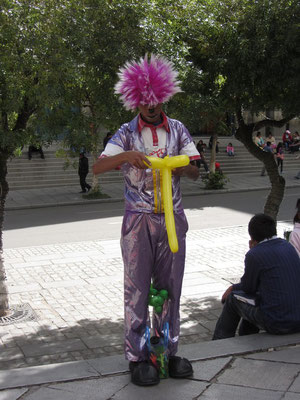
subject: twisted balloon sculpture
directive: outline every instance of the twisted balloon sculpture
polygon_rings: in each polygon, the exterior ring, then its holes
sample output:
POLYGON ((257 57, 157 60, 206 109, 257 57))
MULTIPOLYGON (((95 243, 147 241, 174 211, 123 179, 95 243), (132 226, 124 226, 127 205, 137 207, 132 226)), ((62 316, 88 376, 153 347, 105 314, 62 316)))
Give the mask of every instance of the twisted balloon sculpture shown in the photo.
POLYGON ((167 156, 163 158, 153 157, 146 157, 151 163, 151 165, 146 164, 149 168, 154 169, 159 169, 162 175, 162 184, 163 202, 165 214, 165 220, 168 238, 169 245, 172 252, 175 253, 178 251, 178 242, 176 233, 174 216, 173 209, 172 182, 172 169, 189 165, 189 157, 186 155, 180 155, 172 157, 167 156))

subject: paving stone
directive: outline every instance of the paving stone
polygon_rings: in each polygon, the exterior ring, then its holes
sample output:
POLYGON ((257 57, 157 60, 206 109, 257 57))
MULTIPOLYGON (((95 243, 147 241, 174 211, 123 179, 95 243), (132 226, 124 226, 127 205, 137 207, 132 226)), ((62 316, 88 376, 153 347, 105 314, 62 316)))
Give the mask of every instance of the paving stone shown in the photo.
MULTIPOLYGON (((281 400, 282 398, 283 392, 277 392, 269 390, 264 390, 252 388, 237 386, 217 384, 213 384, 201 395, 199 399, 204 400, 266 400, 281 400)), ((293 398, 288 400, 294 400, 293 398)))
POLYGON ((68 362, 60 364, 52 364, 44 366, 40 366, 0 371, 0 389, 5 389, 21 387, 25 387, 30 385, 34 385, 54 382, 58 382, 99 376, 99 373, 89 364, 85 361, 68 362))
POLYGON ((7 285, 8 291, 10 295, 17 293, 30 292, 35 292, 41 290, 41 286, 37 283, 33 283, 21 285, 12 283, 8 283, 7 285))
POLYGON ((195 362, 192 364, 194 372, 193 377, 193 379, 210 381, 212 379, 231 361, 232 357, 225 357, 227 358, 222 358, 211 360, 195 362))
POLYGON ((26 396, 26 400, 98 400, 105 400, 113 398, 114 394, 120 390, 129 383, 129 375, 125 376, 117 376, 112 378, 94 379, 77 382, 59 384, 51 385, 47 387, 41 387, 36 391, 26 396))
MULTIPOLYGON (((291 387, 289 389, 290 392, 295 392, 300 393, 300 376, 297 376, 291 387)), ((300 399, 300 394, 299 397, 300 399)))
POLYGON ((77 280, 67 280, 48 282, 40 282, 40 286, 41 285, 43 289, 59 288, 76 287, 78 286, 83 287, 81 286, 85 283, 84 281, 80 279, 75 279, 77 280))
POLYGON ((180 346, 180 354, 185 357, 191 360, 203 360, 216 357, 229 356, 236 354, 242 354, 259 351, 281 346, 286 346, 300 343, 300 334, 286 335, 272 335, 265 333, 260 333, 262 334, 249 335, 214 341, 189 345, 180 346))
POLYGON ((16 389, 1 391, 0 394, 0 400, 16 400, 18 399, 24 394, 28 391, 27 387, 26 389, 16 389))
POLYGON ((208 333, 208 329, 197 322, 199 321, 193 320, 188 320, 186 321, 181 321, 180 328, 181 335, 193 334, 204 333, 208 333))
POLYGON ((24 355, 20 350, 20 349, 15 347, 13 348, 3 348, 1 345, 0 358, 0 362, 4 361, 8 361, 23 358, 24 356, 24 355))
POLYGON ((123 343, 124 338, 122 334, 112 334, 110 335, 100 335, 88 337, 81 337, 81 339, 89 349, 93 349, 106 346, 109 344, 112 345, 123 343))
POLYGON ((29 345, 24 345, 20 346, 22 350, 26 357, 34 357, 44 355, 48 355, 60 353, 68 351, 68 352, 87 349, 83 342, 79 339, 69 339, 67 340, 63 340, 58 342, 56 341, 53 343, 37 343, 29 345))
POLYGON ((168 399, 177 400, 191 400, 197 398, 204 391, 208 384, 203 382, 183 379, 181 380, 175 380, 170 378, 162 381, 157 385, 145 388, 136 386, 131 383, 126 386, 118 392, 113 396, 113 400, 123 400, 127 399, 134 400, 154 400, 164 400, 168 399))
POLYGON ((218 383, 225 383, 233 385, 237 385, 272 390, 280 390, 282 391, 287 390, 300 370, 300 366, 289 364, 285 364, 265 361, 245 359, 238 358, 233 363, 230 369, 226 369, 222 375, 217 378, 218 383))
POLYGON ((287 349, 283 349, 272 351, 253 354, 246 356, 248 358, 260 360, 279 361, 277 362, 293 363, 300 364, 300 348, 299 346, 295 346, 287 349))
POLYGON ((210 339, 213 337, 212 331, 213 333, 216 325, 217 319, 209 321, 207 320, 198 320, 198 323, 205 328, 206 328, 208 335, 209 333, 210 339))
POLYGON ((295 393, 287 392, 283 398, 281 399, 284 400, 299 400, 300 398, 299 394, 295 393))
POLYGON ((124 355, 112 355, 114 356, 110 356, 98 359, 91 359, 86 361, 98 372, 103 376, 108 375, 115 373, 122 373, 130 371, 128 366, 129 364, 127 360, 125 360, 124 355))
MULTIPOLYGON (((220 282, 216 283, 216 282, 212 283, 194 285, 190 285, 188 284, 183 287, 182 294, 184 296, 189 296, 201 294, 211 294, 215 292, 220 293, 224 293, 224 291, 228 288, 228 284, 220 282)), ((201 279, 199 279, 199 282, 201 282, 201 279)))

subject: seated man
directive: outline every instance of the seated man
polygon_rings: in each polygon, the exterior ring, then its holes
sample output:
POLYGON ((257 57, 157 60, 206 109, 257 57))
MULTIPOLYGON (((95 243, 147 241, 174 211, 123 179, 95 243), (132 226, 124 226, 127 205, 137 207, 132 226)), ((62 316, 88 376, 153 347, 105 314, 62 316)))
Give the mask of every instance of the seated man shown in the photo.
POLYGON ((250 250, 246 253, 244 274, 239 283, 230 286, 222 296, 223 310, 216 325, 213 340, 223 339, 235 336, 236 330, 240 322, 239 335, 258 333, 261 328, 272 334, 283 334, 300 332, 300 263, 298 254, 290 243, 276 236, 276 223, 272 218, 264 214, 257 214, 249 221, 248 230, 250 237, 249 246, 250 250), (242 291, 246 296, 255 298, 256 304, 252 305, 240 300, 235 296, 242 291))
POLYGON ((41 158, 43 159, 45 158, 42 148, 42 146, 38 145, 39 146, 29 145, 28 152, 28 159, 31 160, 32 158, 32 153, 39 153, 41 158))

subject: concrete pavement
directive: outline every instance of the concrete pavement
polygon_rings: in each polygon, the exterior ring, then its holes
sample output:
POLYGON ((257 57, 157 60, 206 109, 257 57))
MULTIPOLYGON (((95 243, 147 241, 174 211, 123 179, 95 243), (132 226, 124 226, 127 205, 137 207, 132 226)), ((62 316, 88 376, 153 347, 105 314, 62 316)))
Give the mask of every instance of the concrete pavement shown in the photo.
MULTIPOLYGON (((90 241, 15 248, 3 250, 11 308, 21 315, 19 320, 0 324, 0 400, 24 399, 29 400, 134 399, 143 398, 204 399, 300 399, 300 335, 274 336, 263 334, 214 342, 210 341, 214 325, 221 310, 220 297, 231 281, 236 282, 243 272, 243 261, 248 241, 247 226, 241 225, 224 228, 193 230, 187 235, 187 258, 181 305, 181 337, 180 354, 194 360, 194 378, 180 381, 169 379, 152 388, 138 388, 129 383, 128 368, 123 356, 123 312, 122 263, 118 240, 90 241)), ((55 190, 44 189, 10 192, 6 209, 74 204, 88 201, 79 197, 77 186, 55 190)), ((225 191, 255 190, 268 188, 268 178, 249 175, 245 176, 231 176, 225 191)), ((204 190, 202 184, 183 180, 182 188, 184 195, 212 193, 204 190)), ((107 184, 102 191, 112 197, 109 201, 122 199, 123 187, 119 184, 107 184)), ((292 226, 287 222, 278 222, 278 232, 281 237, 284 231, 292 226)), ((300 182, 291 176, 286 177, 288 187, 300 186, 300 182)))
MULTIPOLYGON (((58 206, 74 204, 83 204, 119 201, 123 201, 123 184, 119 183, 103 183, 101 186, 102 193, 108 195, 109 198, 90 200, 84 199, 80 192, 80 186, 65 186, 53 188, 46 188, 19 190, 10 191, 6 201, 6 210, 21 209, 41 207, 58 206)), ((198 195, 203 195, 215 193, 238 192, 265 189, 270 187, 268 176, 260 176, 256 174, 249 173, 244 175, 238 174, 234 174, 228 175, 229 181, 223 189, 219 190, 208 190, 204 189, 204 183, 199 179, 195 182, 185 178, 182 179, 181 185, 183 196, 198 195)), ((300 187, 300 179, 294 179, 299 170, 284 172, 283 175, 286 181, 286 188, 296 187, 300 187)))
POLYGON ((9 400, 129 400, 151 399, 164 400, 169 397, 173 400, 193 400, 197 399, 208 400, 300 400, 300 350, 299 343, 300 335, 273 336, 266 334, 245 336, 206 343, 181 346, 181 354, 193 361, 194 375, 190 379, 175 380, 170 378, 162 381, 157 386, 144 388, 135 386, 131 383, 127 365, 122 356, 37 367, 33 367, 0 372, 0 400, 9 400))

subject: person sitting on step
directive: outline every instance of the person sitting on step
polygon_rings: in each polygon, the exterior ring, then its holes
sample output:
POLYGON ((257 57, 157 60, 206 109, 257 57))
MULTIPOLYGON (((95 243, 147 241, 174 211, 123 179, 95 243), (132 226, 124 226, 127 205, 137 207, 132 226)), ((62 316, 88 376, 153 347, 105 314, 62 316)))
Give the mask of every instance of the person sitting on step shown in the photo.
POLYGON ((239 325, 239 335, 253 334, 265 329, 270 334, 284 334, 300 332, 300 259, 294 247, 285 240, 277 237, 276 224, 275 220, 266 214, 257 214, 249 220, 248 231, 250 236, 249 249, 245 257, 245 271, 239 283, 231 285, 222 296, 223 309, 215 328, 213 340, 229 338, 235 336, 236 330, 239 325))

